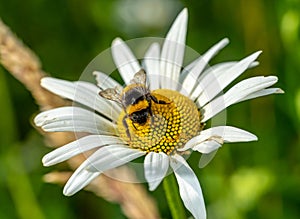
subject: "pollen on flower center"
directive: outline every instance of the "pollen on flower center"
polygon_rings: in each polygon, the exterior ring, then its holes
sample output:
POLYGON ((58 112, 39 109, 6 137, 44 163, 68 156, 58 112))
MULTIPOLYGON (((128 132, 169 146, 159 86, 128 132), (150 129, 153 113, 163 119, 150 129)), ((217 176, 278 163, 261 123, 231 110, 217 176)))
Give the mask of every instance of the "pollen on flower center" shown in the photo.
POLYGON ((185 96, 176 91, 165 89, 159 89, 151 92, 151 94, 159 101, 165 102, 167 104, 161 104, 153 102, 152 100, 151 107, 152 116, 149 116, 147 120, 144 124, 135 123, 128 117, 124 111, 120 114, 118 121, 118 126, 119 134, 129 145, 132 148, 138 149, 149 152, 163 152, 167 154, 175 153, 177 149, 183 147, 185 143, 200 132, 202 127, 200 120, 200 114, 194 102, 185 96))

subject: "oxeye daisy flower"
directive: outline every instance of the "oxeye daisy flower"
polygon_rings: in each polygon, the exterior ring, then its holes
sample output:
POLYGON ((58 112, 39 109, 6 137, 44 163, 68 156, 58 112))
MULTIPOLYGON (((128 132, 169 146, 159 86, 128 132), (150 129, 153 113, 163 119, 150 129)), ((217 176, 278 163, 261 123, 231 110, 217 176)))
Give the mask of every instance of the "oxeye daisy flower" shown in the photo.
POLYGON ((225 125, 207 128, 204 124, 222 111, 233 104, 246 100, 275 93, 282 93, 280 88, 268 88, 277 82, 277 76, 261 76, 249 78, 234 85, 224 93, 222 91, 234 80, 249 68, 257 65, 256 59, 261 52, 256 52, 241 60, 222 63, 209 67, 208 62, 230 41, 226 38, 220 41, 201 56, 183 68, 183 63, 187 26, 187 9, 183 9, 176 19, 168 32, 163 44, 153 43, 147 51, 141 63, 137 60, 128 46, 119 37, 112 42, 112 53, 114 61, 122 78, 125 83, 124 87, 114 79, 101 72, 94 72, 97 82, 97 86, 91 83, 82 81, 72 82, 48 77, 41 79, 41 85, 46 89, 64 98, 74 101, 80 105, 57 108, 43 112, 36 116, 34 121, 37 126, 48 132, 83 132, 88 134, 47 154, 43 159, 43 165, 49 166, 62 162, 78 154, 91 151, 86 159, 73 174, 66 184, 63 191, 65 195, 72 195, 83 188, 98 176, 108 170, 120 166, 140 157, 145 156, 143 164, 145 178, 149 185, 149 190, 155 190, 167 174, 169 169, 173 171, 177 180, 181 198, 185 206, 195 218, 206 218, 205 204, 200 185, 196 175, 184 158, 193 151, 201 152, 204 159, 202 165, 206 164, 224 143, 257 141, 256 136, 239 128, 225 125))

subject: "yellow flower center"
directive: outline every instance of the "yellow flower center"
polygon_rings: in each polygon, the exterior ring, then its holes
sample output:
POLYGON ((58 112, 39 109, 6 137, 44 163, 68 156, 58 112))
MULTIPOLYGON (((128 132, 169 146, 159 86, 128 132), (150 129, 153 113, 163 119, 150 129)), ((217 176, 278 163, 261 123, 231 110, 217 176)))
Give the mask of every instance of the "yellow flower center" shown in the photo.
POLYGON ((151 92, 151 95, 155 97, 160 103, 157 103, 151 100, 151 108, 152 116, 148 116, 147 120, 143 125, 132 121, 123 110, 118 119, 118 125, 119 135, 128 143, 131 148, 139 149, 148 152, 163 152, 167 154, 175 153, 177 149, 183 147, 185 143, 200 132, 202 128, 200 120, 200 113, 193 101, 176 91, 165 89, 159 89, 151 92), (165 104, 161 104, 162 101, 165 104))

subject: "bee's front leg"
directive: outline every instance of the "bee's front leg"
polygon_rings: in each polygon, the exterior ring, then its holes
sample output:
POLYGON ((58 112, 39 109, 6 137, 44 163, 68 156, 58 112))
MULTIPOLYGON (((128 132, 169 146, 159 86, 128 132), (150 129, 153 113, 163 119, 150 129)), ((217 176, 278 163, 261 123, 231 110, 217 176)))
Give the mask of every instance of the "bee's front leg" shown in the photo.
POLYGON ((126 130, 126 134, 130 141, 131 141, 131 137, 128 125, 126 120, 128 117, 128 115, 125 115, 122 121, 122 123, 126 130))

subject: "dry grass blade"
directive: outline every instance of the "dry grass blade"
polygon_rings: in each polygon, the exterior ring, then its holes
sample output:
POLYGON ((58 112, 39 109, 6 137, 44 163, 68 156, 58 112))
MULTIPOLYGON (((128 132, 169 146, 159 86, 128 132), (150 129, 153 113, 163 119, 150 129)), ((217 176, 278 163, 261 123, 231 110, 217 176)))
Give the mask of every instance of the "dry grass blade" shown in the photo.
MULTIPOLYGON (((46 75, 44 71, 41 68, 40 61, 34 53, 20 41, 0 19, 0 61, 3 66, 30 91, 39 106, 41 110, 49 109, 67 104, 67 102, 59 97, 47 91, 40 86, 40 79, 46 75)), ((142 186, 138 184, 129 184, 112 179, 103 175, 97 178, 87 189, 104 198, 109 201, 116 202, 120 204, 125 215, 129 218, 134 218, 138 219, 143 218, 160 218, 155 203, 142 186)), ((43 133, 47 139, 53 145, 61 145, 74 140, 74 135, 65 133, 43 133)), ((45 178, 48 182, 63 183, 66 181, 69 175, 65 173, 50 173, 45 178)), ((125 167, 115 169, 113 174, 117 174, 121 175, 126 174, 126 176, 131 178, 131 181, 136 181, 134 173, 129 169, 125 167)), ((84 156, 78 156, 68 162, 71 168, 73 169, 77 168, 84 159, 84 156)))

